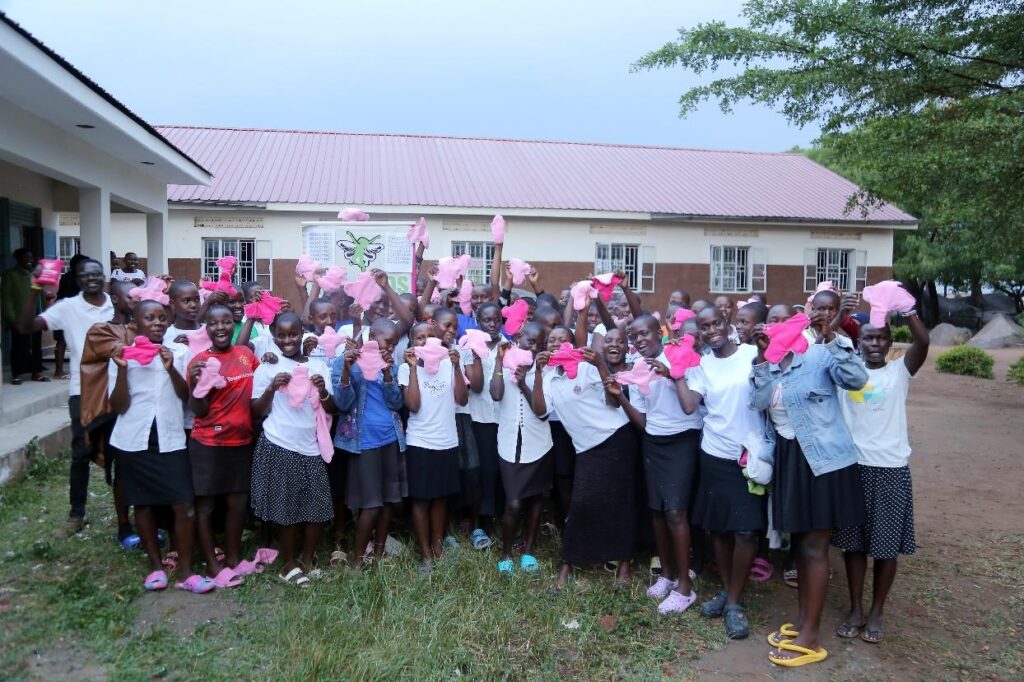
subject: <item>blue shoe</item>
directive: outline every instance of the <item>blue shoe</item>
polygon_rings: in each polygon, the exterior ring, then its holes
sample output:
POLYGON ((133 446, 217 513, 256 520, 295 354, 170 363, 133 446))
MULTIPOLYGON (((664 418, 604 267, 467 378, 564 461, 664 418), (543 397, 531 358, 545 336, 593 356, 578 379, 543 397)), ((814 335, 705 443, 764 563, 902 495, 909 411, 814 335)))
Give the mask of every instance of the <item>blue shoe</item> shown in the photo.
POLYGON ((157 532, 157 540, 159 546, 163 546, 166 541, 166 535, 162 530, 158 529, 157 532))
POLYGON ((139 535, 135 533, 133 533, 126 536, 122 539, 117 540, 123 549, 128 550, 137 548, 141 546, 141 539, 139 535))
POLYGON ((499 573, 506 575, 512 575, 514 571, 514 563, 511 559, 507 559, 498 562, 497 567, 499 573))
POLYGON ((539 563, 534 556, 527 554, 523 554, 520 558, 520 567, 524 572, 531 573, 537 572, 539 568, 539 563))
POLYGON ((485 549, 491 546, 492 540, 483 529, 478 528, 473 530, 470 537, 471 543, 474 549, 481 550, 485 549))

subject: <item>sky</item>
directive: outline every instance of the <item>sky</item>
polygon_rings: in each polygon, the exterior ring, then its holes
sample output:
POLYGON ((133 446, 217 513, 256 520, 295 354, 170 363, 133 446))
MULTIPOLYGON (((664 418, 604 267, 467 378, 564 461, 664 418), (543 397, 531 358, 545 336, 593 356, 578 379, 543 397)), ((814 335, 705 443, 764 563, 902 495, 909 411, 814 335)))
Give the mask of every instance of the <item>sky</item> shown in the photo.
POLYGON ((682 0, 517 0, 513 2, 434 0, 299 0, 267 2, 251 0, 175 0, 171 2, 140 2, 136 0, 0 0, 0 9, 150 123, 535 139, 769 151, 781 151, 813 141, 819 130, 792 126, 779 114, 762 106, 742 105, 726 115, 712 101, 684 119, 678 118, 678 98, 686 88, 708 79, 677 69, 631 73, 632 62, 676 37, 677 28, 715 19, 740 24, 740 0, 701 2, 682 0))

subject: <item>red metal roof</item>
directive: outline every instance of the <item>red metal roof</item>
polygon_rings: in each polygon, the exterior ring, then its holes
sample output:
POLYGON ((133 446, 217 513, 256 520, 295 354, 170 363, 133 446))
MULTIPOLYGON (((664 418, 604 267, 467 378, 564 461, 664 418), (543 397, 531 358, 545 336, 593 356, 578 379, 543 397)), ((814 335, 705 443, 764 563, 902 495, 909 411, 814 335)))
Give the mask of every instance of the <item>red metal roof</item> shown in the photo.
POLYGON ((364 134, 276 130, 159 126, 159 130, 173 143, 213 172, 215 178, 209 186, 170 185, 167 198, 174 203, 303 203, 372 208, 376 205, 458 207, 509 210, 518 209, 589 210, 764 220, 895 223, 917 223, 914 217, 890 205, 874 209, 865 218, 859 210, 847 211, 848 200, 858 190, 854 184, 798 153, 739 152, 642 146, 387 134, 364 134))

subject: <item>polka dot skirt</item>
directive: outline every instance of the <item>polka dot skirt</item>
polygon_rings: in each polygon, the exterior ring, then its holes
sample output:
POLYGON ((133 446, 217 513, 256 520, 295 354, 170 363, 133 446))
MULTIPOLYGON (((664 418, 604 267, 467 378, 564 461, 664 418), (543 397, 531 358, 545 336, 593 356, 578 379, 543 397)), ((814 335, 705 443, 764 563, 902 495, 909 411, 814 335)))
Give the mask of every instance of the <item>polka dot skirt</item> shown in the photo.
POLYGON ((912 555, 916 550, 914 526, 912 481, 909 466, 896 468, 865 466, 859 466, 862 480, 868 521, 863 525, 835 530, 831 543, 842 550, 865 552, 875 559, 895 559, 899 554, 912 555))
POLYGON ((299 523, 326 523, 333 519, 333 501, 325 464, 320 456, 306 456, 275 445, 263 433, 256 445, 253 455, 251 485, 251 505, 255 515, 260 519, 282 525, 291 525, 299 523))

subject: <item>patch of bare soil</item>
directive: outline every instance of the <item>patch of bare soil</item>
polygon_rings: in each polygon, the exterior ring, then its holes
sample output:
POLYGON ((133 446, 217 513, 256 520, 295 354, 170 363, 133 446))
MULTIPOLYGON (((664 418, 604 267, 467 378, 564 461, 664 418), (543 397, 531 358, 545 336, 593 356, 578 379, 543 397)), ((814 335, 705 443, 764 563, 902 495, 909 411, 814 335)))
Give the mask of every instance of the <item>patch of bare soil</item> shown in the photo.
POLYGON ((162 592, 145 593, 138 599, 139 611, 134 623, 135 629, 145 631, 164 626, 179 637, 189 637, 199 626, 224 621, 242 614, 242 609, 231 596, 220 590, 208 594, 198 595, 172 588, 162 592))
POLYGON ((94 661, 84 652, 63 642, 59 642, 44 651, 35 651, 28 657, 25 670, 25 679, 41 680, 58 682, 101 681, 107 680, 109 676, 107 669, 94 661))
POLYGON ((877 645, 837 638, 833 633, 848 611, 846 580, 840 553, 833 553, 833 576, 823 621, 823 645, 830 654, 826 661, 796 669, 784 669, 769 663, 766 636, 777 625, 795 620, 797 608, 796 591, 783 585, 778 565, 767 596, 758 600, 762 613, 751 613, 752 621, 766 623, 764 628, 753 627, 750 638, 705 655, 696 663, 701 679, 756 680, 885 680, 1024 679, 1020 625, 1022 613, 1019 591, 1007 586, 1020 559, 1024 517, 1024 467, 1020 465, 1024 440, 1024 387, 1004 382, 1007 367, 1024 353, 1021 348, 991 351, 996 358, 996 381, 940 374, 934 371, 934 357, 944 349, 932 348, 929 361, 913 382, 908 403, 918 554, 900 559, 900 571, 887 604, 884 641, 877 645))

